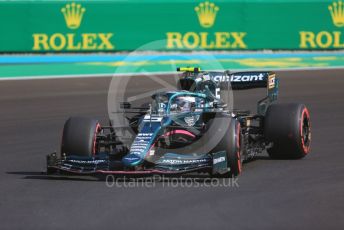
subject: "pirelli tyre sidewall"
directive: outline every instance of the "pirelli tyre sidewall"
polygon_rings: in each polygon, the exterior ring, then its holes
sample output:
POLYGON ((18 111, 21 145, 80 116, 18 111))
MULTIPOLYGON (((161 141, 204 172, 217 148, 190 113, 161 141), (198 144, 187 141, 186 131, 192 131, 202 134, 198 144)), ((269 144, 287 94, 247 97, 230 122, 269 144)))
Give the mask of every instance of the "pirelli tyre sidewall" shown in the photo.
POLYGON ((95 155, 97 151, 96 135, 100 132, 101 128, 99 122, 94 119, 82 117, 70 117, 66 122, 64 126, 61 147, 61 154, 65 154, 67 156, 73 155, 77 156, 81 156, 90 157, 95 155))
POLYGON ((268 142, 272 143, 272 147, 267 149, 267 151, 272 158, 289 159, 296 159, 304 157, 310 152, 311 134, 311 124, 309 111, 305 105, 296 103, 289 103, 287 104, 273 104, 268 107, 264 122, 264 131, 266 139, 268 142))
POLYGON ((241 173, 242 169, 241 146, 242 146, 241 137, 242 136, 240 123, 235 119, 230 117, 225 117, 227 118, 215 118, 215 120, 223 120, 220 122, 227 122, 225 123, 229 124, 222 127, 227 127, 227 129, 223 137, 217 146, 214 151, 221 151, 225 150, 227 154, 227 158, 228 168, 229 170, 227 174, 221 176, 226 177, 235 177, 239 175, 241 173))

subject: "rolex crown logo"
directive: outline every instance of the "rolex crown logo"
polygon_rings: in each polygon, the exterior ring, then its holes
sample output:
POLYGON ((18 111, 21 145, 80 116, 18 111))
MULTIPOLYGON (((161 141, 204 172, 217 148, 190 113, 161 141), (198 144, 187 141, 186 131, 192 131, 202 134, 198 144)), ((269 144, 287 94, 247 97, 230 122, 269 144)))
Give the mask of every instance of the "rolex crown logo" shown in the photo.
POLYGON ((212 27, 215 21, 217 12, 219 11, 219 7, 217 6, 213 3, 210 3, 207 1, 203 3, 198 4, 200 5, 194 8, 197 14, 199 21, 202 27, 207 28, 212 27))
POLYGON ((335 26, 340 27, 344 27, 344 5, 342 1, 343 0, 338 0, 340 1, 334 2, 328 7, 328 8, 331 14, 332 20, 335 26))
POLYGON ((61 9, 62 14, 63 13, 66 23, 67 27, 71 29, 75 29, 79 28, 81 22, 83 17, 83 15, 86 10, 86 9, 81 6, 81 4, 77 4, 73 2, 74 3, 69 4, 65 4, 67 5, 61 9))

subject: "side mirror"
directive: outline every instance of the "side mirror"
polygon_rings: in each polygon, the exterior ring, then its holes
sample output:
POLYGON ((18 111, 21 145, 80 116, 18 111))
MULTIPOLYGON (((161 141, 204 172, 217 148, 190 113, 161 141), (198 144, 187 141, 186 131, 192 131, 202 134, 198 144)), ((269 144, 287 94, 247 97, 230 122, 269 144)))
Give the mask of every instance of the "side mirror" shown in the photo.
POLYGON ((120 102, 120 108, 123 109, 130 109, 131 108, 131 104, 128 102, 120 102))

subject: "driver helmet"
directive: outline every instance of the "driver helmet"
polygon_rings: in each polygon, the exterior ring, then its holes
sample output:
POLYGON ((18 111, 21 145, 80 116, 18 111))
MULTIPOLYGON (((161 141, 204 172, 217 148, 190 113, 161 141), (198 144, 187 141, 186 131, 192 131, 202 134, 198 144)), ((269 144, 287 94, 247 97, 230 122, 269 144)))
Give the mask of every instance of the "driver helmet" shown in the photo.
POLYGON ((172 106, 171 109, 173 111, 183 112, 187 112, 191 111, 192 106, 195 104, 195 99, 194 97, 186 96, 182 96, 184 97, 180 97, 176 98, 175 102, 172 106))

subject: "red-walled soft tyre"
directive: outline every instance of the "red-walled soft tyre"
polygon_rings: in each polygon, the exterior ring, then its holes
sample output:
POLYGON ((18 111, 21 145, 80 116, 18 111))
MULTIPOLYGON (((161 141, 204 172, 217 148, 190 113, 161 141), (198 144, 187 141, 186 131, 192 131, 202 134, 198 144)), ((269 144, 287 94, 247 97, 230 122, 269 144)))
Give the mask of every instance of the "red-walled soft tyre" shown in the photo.
POLYGON ((66 154, 66 156, 74 155, 77 156, 83 156, 90 157, 95 155, 97 151, 96 141, 96 137, 97 133, 99 133, 101 129, 100 125, 98 121, 93 119, 82 117, 70 117, 66 122, 64 126, 63 133, 61 148, 61 154, 66 154))
POLYGON ((302 104, 292 103, 287 104, 273 104, 268 107, 264 122, 264 128, 265 136, 268 142, 272 142, 273 146, 267 150, 271 158, 288 159, 297 159, 305 156, 310 152, 311 134, 311 130, 310 113, 306 106, 302 104))
POLYGON ((227 118, 215 118, 217 122, 221 121, 222 127, 228 127, 222 139, 219 143, 214 151, 221 151, 225 150, 227 154, 227 160, 229 172, 221 177, 236 177, 241 173, 242 169, 241 146, 242 146, 241 137, 242 137, 241 132, 241 127, 239 122, 235 119, 230 118, 226 117, 227 118))

